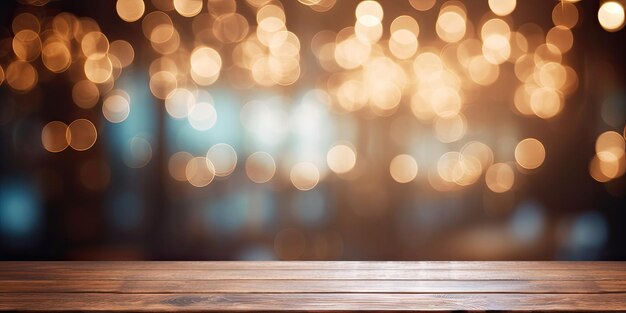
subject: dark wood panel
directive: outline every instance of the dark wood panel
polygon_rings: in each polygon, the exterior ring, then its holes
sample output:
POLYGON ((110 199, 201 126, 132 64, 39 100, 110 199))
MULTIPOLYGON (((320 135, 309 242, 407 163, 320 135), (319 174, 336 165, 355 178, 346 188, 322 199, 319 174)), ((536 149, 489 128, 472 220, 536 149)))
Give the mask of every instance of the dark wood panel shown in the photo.
POLYGON ((332 294, 184 294, 173 295, 153 294, 101 294, 93 293, 83 294, 51 293, 49 294, 0 294, 0 310, 38 310, 47 311, 78 310, 82 311, 105 310, 117 311, 122 310, 153 311, 228 311, 239 310, 250 311, 259 310, 272 311, 317 310, 331 311, 400 310, 580 310, 588 311, 626 310, 626 294, 541 294, 537 295, 519 294, 372 294, 368 293, 332 294))
POLYGON ((242 293, 399 293, 526 293, 530 294, 547 293, 614 293, 619 292, 626 293, 626 281, 513 281, 509 280, 495 281, 465 281, 461 280, 451 281, 441 280, 437 281, 383 280, 344 280, 340 281, 328 280, 224 280, 202 281, 147 281, 137 280, 121 281, 109 280, 87 281, 66 281, 29 280, 25 281, 0 281, 0 293, 104 293, 242 293))
POLYGON ((537 269, 504 270, 500 269, 473 269, 469 270, 457 269, 446 270, 416 269, 405 270, 395 269, 294 269, 290 270, 282 269, 236 269, 178 270, 160 270, 146 269, 124 270, 109 270, 87 269, 73 270, 26 270, 4 271, 0 273, 0 280, 24 280, 28 279, 63 280, 212 280, 245 279, 249 278, 270 280, 275 279, 339 280, 367 279, 372 280, 626 280, 626 271, 591 269, 586 271, 574 270, 561 270, 553 269, 549 270, 537 269))
POLYGON ((447 310, 491 310, 626 311, 626 263, 620 262, 357 262, 109 262, 0 262, 0 310, 19 311, 63 311, 67 310, 92 311, 96 310, 115 311, 298 311, 447 310))

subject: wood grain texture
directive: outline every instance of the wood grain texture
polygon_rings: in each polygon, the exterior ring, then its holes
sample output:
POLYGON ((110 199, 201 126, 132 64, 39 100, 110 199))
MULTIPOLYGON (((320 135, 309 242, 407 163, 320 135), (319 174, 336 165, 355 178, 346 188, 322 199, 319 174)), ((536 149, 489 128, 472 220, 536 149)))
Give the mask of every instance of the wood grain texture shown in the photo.
POLYGON ((0 310, 5 311, 299 311, 431 311, 466 310, 545 311, 626 311, 626 262, 0 262, 0 310))
POLYGON ((601 311, 623 310, 626 302, 626 294, 541 294, 537 295, 517 294, 400 294, 363 293, 331 294, 292 293, 288 294, 242 294, 238 293, 220 294, 138 294, 140 295, 87 293, 81 295, 61 293, 38 294, 0 294, 0 310, 76 310, 83 311, 96 310, 173 311, 252 311, 256 310, 269 311, 319 310, 334 311, 365 310, 531 310, 601 311))
POLYGON ((530 269, 472 269, 466 270, 458 269, 334 269, 235 269, 177 270, 173 269, 165 270, 148 269, 127 270, 119 269, 77 269, 51 270, 47 269, 37 270, 26 269, 0 272, 0 280, 150 280, 227 280, 234 279, 238 280, 251 278, 269 280, 275 279, 282 280, 288 279, 309 280, 352 280, 366 277, 370 280, 555 280, 626 280, 626 271, 620 270, 604 270, 590 269, 586 270, 530 269))
POLYGON ((0 281, 0 293, 44 293, 48 292, 59 293, 242 293, 396 293, 531 293, 626 293, 626 281, 522 281, 500 280, 489 281, 479 280, 456 280, 452 281, 432 280, 413 281, 409 280, 376 280, 374 284, 372 280, 361 279, 360 280, 216 280, 193 281, 177 280, 167 281, 133 280, 124 281, 114 280, 73 281, 45 280, 0 281))

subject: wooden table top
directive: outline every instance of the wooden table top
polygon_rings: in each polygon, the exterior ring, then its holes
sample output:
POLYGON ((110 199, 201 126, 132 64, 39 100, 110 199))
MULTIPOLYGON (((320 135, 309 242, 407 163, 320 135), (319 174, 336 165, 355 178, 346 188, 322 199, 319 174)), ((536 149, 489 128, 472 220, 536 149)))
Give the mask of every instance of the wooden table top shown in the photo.
POLYGON ((56 311, 74 310, 85 311, 283 311, 443 311, 453 310, 570 311, 626 311, 626 262, 0 262, 0 310, 17 311, 29 310, 56 311))

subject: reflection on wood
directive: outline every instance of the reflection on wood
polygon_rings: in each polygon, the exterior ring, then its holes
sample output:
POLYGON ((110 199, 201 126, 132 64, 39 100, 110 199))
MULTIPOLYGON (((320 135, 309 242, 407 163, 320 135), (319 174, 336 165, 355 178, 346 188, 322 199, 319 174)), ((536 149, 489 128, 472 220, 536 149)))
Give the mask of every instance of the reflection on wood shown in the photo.
POLYGON ((0 310, 18 311, 22 310, 61 311, 69 310, 142 311, 353 311, 383 310, 399 311, 432 310, 551 310, 564 311, 579 310, 626 311, 626 263, 622 262, 0 262, 0 310))

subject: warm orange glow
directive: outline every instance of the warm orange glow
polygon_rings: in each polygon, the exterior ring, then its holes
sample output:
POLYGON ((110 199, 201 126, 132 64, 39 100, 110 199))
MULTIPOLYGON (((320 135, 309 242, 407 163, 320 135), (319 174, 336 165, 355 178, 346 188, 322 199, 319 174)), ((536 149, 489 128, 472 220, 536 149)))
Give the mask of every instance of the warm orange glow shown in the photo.
POLYGON ((86 119, 77 119, 71 123, 67 129, 66 136, 70 146, 74 149, 78 151, 82 151, 86 150, 90 148, 95 144, 97 137, 97 131, 93 123, 86 119))
POLYGON ((312 189, 318 184, 320 178, 320 174, 318 169, 313 163, 307 162, 302 162, 294 165, 291 169, 290 174, 290 178, 293 185, 298 189, 304 191, 312 189))
POLYGON ((409 0, 410 5, 414 8, 419 11, 427 11, 431 9, 436 3, 438 1, 434 0, 409 0))
POLYGON ((600 160, 605 161, 612 161, 620 159, 625 154, 625 150, 626 144, 624 138, 618 133, 614 131, 608 131, 599 135, 596 141, 595 149, 597 155, 600 160))
POLYGON ((41 56, 44 64, 50 71, 57 73, 63 72, 68 69, 71 64, 72 60, 71 54, 67 46, 60 42, 55 41, 48 43, 43 47, 41 56))
POLYGON ((232 43, 241 41, 245 38, 249 31, 249 26, 248 22, 245 17, 239 14, 235 13, 231 13, 218 16, 215 21, 212 28, 213 35, 220 41, 226 43, 232 43))
POLYGON ((275 161, 271 155, 265 152, 258 151, 253 153, 247 158, 245 166, 246 174, 250 180, 256 183, 265 183, 271 180, 274 176, 276 169, 275 161))
POLYGON ((134 50, 132 46, 129 42, 122 40, 117 40, 110 43, 109 49, 109 53, 114 56, 119 60, 122 67, 127 67, 133 62, 134 58, 134 50))
POLYGON ((602 4, 598 11, 598 19, 601 25, 605 30, 613 32, 621 29, 624 25, 625 21, 625 17, 624 8, 622 4, 618 2, 614 1, 607 1, 602 4))
MULTIPOLYGON (((134 73, 147 63, 148 90, 168 114, 165 120, 188 127, 173 137, 185 135, 188 130, 210 138, 200 152, 186 147, 175 147, 207 154, 197 157, 183 150, 170 155, 167 168, 173 179, 201 187, 236 174, 239 158, 245 158, 245 175, 254 183, 289 182, 299 190, 311 190, 328 178, 358 179, 364 170, 381 160, 370 155, 370 147, 354 134, 363 119, 392 126, 379 134, 397 146, 387 172, 398 184, 416 181, 419 167, 425 182, 440 192, 460 190, 479 181, 484 173, 487 188, 500 194, 514 187, 516 171, 529 175, 544 164, 548 147, 534 137, 508 143, 520 133, 504 130, 506 139, 486 128, 508 109, 520 118, 544 119, 543 124, 557 122, 582 80, 574 66, 566 64, 576 56, 575 28, 581 21, 583 6, 572 1, 561 1, 550 7, 553 25, 519 19, 522 3, 515 0, 487 0, 489 10, 474 20, 473 5, 463 1, 408 0, 414 11, 399 15, 382 1, 366 0, 351 5, 348 19, 337 27, 311 31, 290 26, 298 21, 291 14, 292 4, 262 0, 116 0, 114 9, 124 22, 142 21, 143 43, 132 41, 92 19, 63 12, 50 17, 21 11, 12 21, 13 37, 5 40, 7 63, 0 66, 0 85, 5 80, 14 92, 34 101, 49 94, 37 84, 51 81, 61 73, 69 78, 72 100, 90 119, 76 119, 68 126, 57 120, 42 129, 42 143, 47 151, 58 152, 69 146, 78 151, 88 150, 96 144, 98 119, 87 110, 98 107, 107 122, 133 124, 130 112, 145 104, 139 93, 135 104, 123 89, 125 70, 134 73), (287 124, 300 104, 309 105, 308 90, 319 94, 320 111, 312 110, 304 126, 287 124), (243 94, 256 96, 258 90, 277 96, 243 105, 223 95, 228 86, 243 94), (219 138, 238 114, 249 138, 219 138), (305 148, 299 147, 299 140, 309 143, 311 134, 319 134, 320 142, 305 148), (66 139, 56 136, 65 129, 66 139), (326 123, 341 126, 325 128, 326 123), (301 126, 307 131, 292 131, 301 126)), ((625 170, 624 137, 615 131, 599 134, 589 172, 596 181, 607 182, 622 176, 625 170)), ((154 138, 139 131, 124 140, 122 161, 131 168, 145 167, 152 158, 154 138)), ((624 25, 624 9, 620 1, 602 1, 597 19, 606 31, 618 31, 624 25)), ((337 0, 300 0, 292 5, 301 10, 318 16, 334 7, 337 0)), ((604 120, 613 129, 623 126, 604 120)), ((132 85, 128 92, 139 92, 132 85)))
POLYGON ((143 15, 145 11, 145 5, 143 0, 118 0, 116 4, 116 9, 118 14, 121 19, 127 22, 133 22, 139 20, 143 15))
POLYGON ((215 170, 213 165, 210 160, 204 157, 195 157, 188 161, 186 166, 185 173, 187 180, 192 186, 197 187, 204 187, 210 184, 213 180, 215 176, 215 170))
POLYGON ((573 27, 578 23, 579 13, 576 5, 568 2, 559 1, 561 2, 556 3, 554 8, 552 12, 552 18, 554 25, 566 27, 571 29, 573 27))
POLYGON ((128 116, 130 112, 130 98, 126 92, 118 90, 113 92, 104 99, 102 107, 102 111, 105 118, 110 122, 115 123, 119 123, 125 120, 128 116))
POLYGON ((356 163, 356 154, 354 151, 354 149, 347 145, 343 144, 339 144, 334 146, 328 151, 327 156, 327 163, 329 168, 334 172, 339 174, 343 174, 348 172, 353 169, 356 163))
POLYGON ((233 147, 229 145, 224 143, 220 143, 213 146, 208 150, 206 157, 211 163, 214 167, 215 176, 220 177, 225 177, 230 175, 234 171, 237 164, 237 155, 233 147))
POLYGON ((191 126, 196 129, 202 131, 208 130, 212 128, 215 124, 217 120, 217 113, 214 108, 213 104, 206 102, 197 102, 191 109, 188 114, 188 120, 191 126))
POLYGON ((193 155, 185 151, 179 151, 170 156, 168 163, 168 170, 173 179, 177 181, 187 181, 186 171, 187 165, 192 158, 193 160, 193 155))
POLYGON ((522 167, 526 169, 534 169, 539 167, 544 162, 546 153, 543 144, 539 140, 532 138, 526 138, 518 143, 515 149, 515 158, 517 163, 522 167))
POLYGON ((514 172, 511 167, 507 164, 503 163, 496 163, 489 167, 485 175, 485 180, 488 188, 494 192, 498 193, 502 193, 510 190, 513 186, 515 180, 515 176, 514 172))
POLYGON ((514 10, 516 6, 516 0, 489 0, 488 3, 490 8, 496 15, 503 16, 511 14, 514 10))
POLYGON ((444 143, 449 143, 454 142, 459 140, 465 136, 467 129, 467 122, 465 118, 462 114, 459 114, 448 117, 443 118, 439 117, 435 119, 433 127, 434 127, 435 137, 439 140, 444 143))
POLYGON ((161 99, 166 99, 171 92, 175 90, 177 86, 177 82, 176 78, 172 73, 165 71, 161 71, 156 73, 150 77, 150 89, 152 93, 156 98, 161 99))
POLYGON ((20 59, 26 61, 32 61, 36 59, 41 53, 42 45, 41 40, 38 34, 32 30, 28 29, 24 29, 16 33, 14 37, 12 43, 13 47, 13 51, 19 60, 20 59))
POLYGON ((194 94, 190 90, 182 88, 177 88, 169 93, 165 100, 165 104, 166 110, 170 116, 178 119, 187 117, 189 113, 195 105, 196 102, 194 94))
POLYGON ((391 162, 389 167, 389 171, 392 177, 396 182, 401 183, 407 183, 413 181, 417 175, 418 169, 417 163, 412 156, 405 154, 400 154, 393 158, 391 162))
POLYGON ((201 0, 173 0, 175 10, 181 15, 185 17, 192 17, 198 15, 202 9, 203 1, 201 0))
POLYGON ((470 141, 462 147, 460 152, 463 157, 468 158, 474 158, 479 161, 483 170, 485 170, 492 164, 494 159, 493 152, 489 146, 484 143, 477 141, 470 141))
POLYGON ((36 69, 29 63, 17 60, 10 63, 6 70, 6 80, 9 85, 14 89, 18 91, 28 91, 32 89, 37 83, 38 79, 38 75, 36 69))
POLYGON ((85 61, 84 68, 85 76, 91 81, 95 83, 103 83, 107 81, 112 76, 113 70, 113 65, 111 61, 108 56, 100 57, 96 56, 91 56, 85 61))
POLYGON ((66 132, 68 128, 66 124, 62 122, 58 121, 52 121, 45 125, 42 130, 41 137, 42 144, 45 149, 50 152, 60 152, 66 149, 69 145, 66 135, 66 132))
POLYGON ((90 32, 83 37, 81 43, 82 51, 85 56, 89 58, 96 59, 101 59, 107 56, 109 49, 109 42, 107 37, 102 33, 98 31, 90 32))
POLYGON ((11 27, 14 34, 16 34, 23 30, 30 30, 36 33, 40 33, 41 29, 41 24, 39 20, 35 15, 31 13, 25 12, 26 13, 21 13, 16 16, 13 19, 11 27))
POLYGON ((81 108, 88 109, 94 107, 98 102, 100 97, 100 93, 98 87, 92 82, 88 80, 81 80, 74 84, 72 91, 72 98, 75 104, 81 108))
POLYGON ((199 47, 192 52, 190 60, 191 66, 191 75, 194 81, 200 85, 204 86, 213 84, 219 77, 222 65, 222 60, 219 54, 215 49, 208 47, 199 47))
POLYGON ((565 53, 569 51, 572 47, 574 42, 573 34, 572 34, 571 30, 566 27, 558 25, 549 30, 546 36, 546 43, 553 45, 558 48, 561 53, 565 53))
POLYGON ((452 43, 457 42, 465 36, 466 32, 466 16, 464 8, 453 5, 443 6, 440 12, 436 25, 436 32, 443 41, 452 43))

